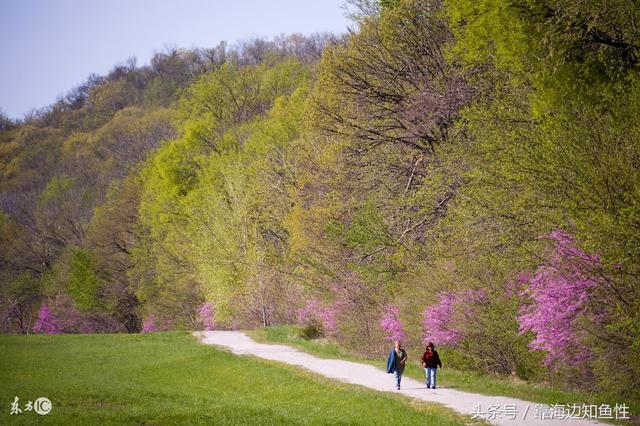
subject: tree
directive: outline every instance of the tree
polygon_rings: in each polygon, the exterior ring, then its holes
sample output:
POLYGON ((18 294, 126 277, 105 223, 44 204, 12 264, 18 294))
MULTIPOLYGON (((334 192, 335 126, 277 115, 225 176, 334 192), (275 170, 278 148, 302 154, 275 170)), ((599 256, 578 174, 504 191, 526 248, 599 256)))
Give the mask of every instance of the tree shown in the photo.
POLYGON ((354 138, 358 142, 357 149, 361 151, 383 144, 402 144, 419 151, 432 150, 446 138, 448 129, 452 124, 457 112, 470 98, 471 92, 459 70, 448 65, 443 52, 453 39, 445 21, 438 17, 439 2, 427 1, 412 1, 362 19, 360 31, 352 34, 346 43, 332 45, 325 52, 320 67, 318 90, 314 97, 316 125, 327 133, 354 138))

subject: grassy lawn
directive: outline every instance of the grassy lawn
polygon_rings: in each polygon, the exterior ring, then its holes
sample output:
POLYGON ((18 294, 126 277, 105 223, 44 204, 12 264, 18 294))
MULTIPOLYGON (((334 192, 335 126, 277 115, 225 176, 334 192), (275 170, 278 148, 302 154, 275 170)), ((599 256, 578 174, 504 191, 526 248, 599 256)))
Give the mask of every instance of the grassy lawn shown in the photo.
POLYGON ((182 332, 168 332, 137 335, 65 335, 43 336, 0 335, 0 424, 217 424, 274 424, 283 425, 306 424, 392 424, 449 425, 470 423, 469 419, 454 414, 449 410, 436 405, 416 402, 393 394, 370 391, 352 385, 336 383, 304 371, 249 357, 239 357, 199 343, 191 336, 182 332), (48 415, 38 416, 34 411, 10 416, 10 407, 16 395, 20 398, 20 409, 28 401, 44 396, 51 400, 54 409, 48 415))
MULTIPOLYGON (((444 369, 438 371, 438 386, 454 388, 458 390, 466 391, 488 395, 508 396, 538 403, 555 404, 579 403, 596 404, 609 404, 613 406, 617 403, 626 403, 630 408, 630 412, 635 416, 640 410, 640 404, 629 401, 620 401, 608 399, 601 395, 586 393, 564 391, 537 384, 480 374, 475 372, 452 369, 446 366, 447 357, 443 356, 444 369)), ((368 359, 346 351, 335 344, 321 340, 305 340, 299 336, 297 326, 279 326, 255 330, 248 332, 256 341, 288 344, 321 357, 344 359, 368 363, 382 369, 386 368, 386 359, 368 359)), ((409 353, 409 362, 405 371, 405 376, 424 381, 424 369, 419 364, 420 353, 409 353)))

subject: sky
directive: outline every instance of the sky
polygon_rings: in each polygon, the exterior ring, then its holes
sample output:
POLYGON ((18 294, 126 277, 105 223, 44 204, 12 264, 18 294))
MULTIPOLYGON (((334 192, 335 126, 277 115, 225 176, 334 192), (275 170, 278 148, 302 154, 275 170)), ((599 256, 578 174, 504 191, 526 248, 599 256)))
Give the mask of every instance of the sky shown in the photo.
POLYGON ((188 48, 198 47, 209 48, 224 40, 230 44, 256 37, 271 38, 275 35, 297 33, 308 34, 325 31, 337 33, 345 32, 350 23, 344 15, 343 0, 58 0, 0 0, 0 83, 0 111, 12 118, 20 118, 31 109, 47 106, 76 86, 80 85, 92 73, 102 75, 132 56, 137 57, 139 65, 148 64, 152 54, 168 46, 188 48))

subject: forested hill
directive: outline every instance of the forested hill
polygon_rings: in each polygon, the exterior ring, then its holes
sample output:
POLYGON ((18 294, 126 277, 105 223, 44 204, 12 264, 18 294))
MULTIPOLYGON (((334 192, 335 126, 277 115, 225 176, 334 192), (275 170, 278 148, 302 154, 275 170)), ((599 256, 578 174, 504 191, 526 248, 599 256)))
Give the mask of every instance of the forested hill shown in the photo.
MULTIPOLYGON (((297 83, 297 74, 304 75, 319 60, 324 46, 331 37, 326 33, 308 37, 294 35, 269 41, 256 39, 230 49, 224 42, 212 49, 188 50, 171 49, 154 55, 149 66, 138 67, 133 59, 115 67, 107 76, 92 76, 53 105, 34 112, 18 123, 0 116, 0 199, 2 310, 2 328, 6 331, 27 333, 33 331, 40 307, 51 310, 50 318, 61 317, 57 327, 62 331, 141 331, 143 317, 140 281, 132 275, 138 261, 133 258, 151 230, 140 221, 142 170, 150 168, 155 156, 148 157, 164 142, 182 146, 176 138, 195 140, 209 135, 193 133, 195 121, 213 125, 204 114, 191 115, 191 108, 219 108, 218 122, 230 126, 262 117, 280 95, 288 95, 297 83), (222 96, 235 105, 223 104, 222 96), (271 81, 262 80, 270 75, 271 81)), ((186 184, 190 171, 185 162, 183 175, 175 176, 175 184, 186 184)), ((202 143, 202 155, 211 154, 210 146, 202 143)), ((192 294, 188 298, 204 296, 192 294)))
POLYGON ((640 397, 640 71, 640 6, 634 1, 607 1, 599 5, 569 0, 387 0, 355 1, 357 29, 345 36, 284 37, 273 41, 255 40, 236 49, 172 50, 156 55, 149 66, 138 67, 132 60, 103 77, 94 76, 55 104, 20 121, 0 120, 0 209, 2 330, 26 333, 145 331, 172 329, 249 328, 264 325, 300 323, 308 335, 324 335, 364 352, 378 352, 387 339, 404 338, 411 346, 430 340, 451 350, 452 363, 465 368, 593 390, 639 401, 640 397))

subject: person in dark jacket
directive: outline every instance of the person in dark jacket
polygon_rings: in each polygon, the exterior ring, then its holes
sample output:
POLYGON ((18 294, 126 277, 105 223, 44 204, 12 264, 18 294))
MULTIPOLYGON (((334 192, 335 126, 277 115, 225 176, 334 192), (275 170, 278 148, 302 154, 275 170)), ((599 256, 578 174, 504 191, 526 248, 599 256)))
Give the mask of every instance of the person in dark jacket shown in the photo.
POLYGON ((397 390, 400 390, 401 379, 405 368, 407 357, 407 353, 402 347, 400 341, 396 341, 395 346, 390 352, 387 361, 387 373, 393 373, 396 380, 396 386, 397 390))
POLYGON ((443 368, 438 354, 434 347, 434 343, 429 342, 423 355, 421 359, 422 364, 425 369, 426 379, 426 385, 427 389, 436 389, 436 373, 438 367, 443 368))

